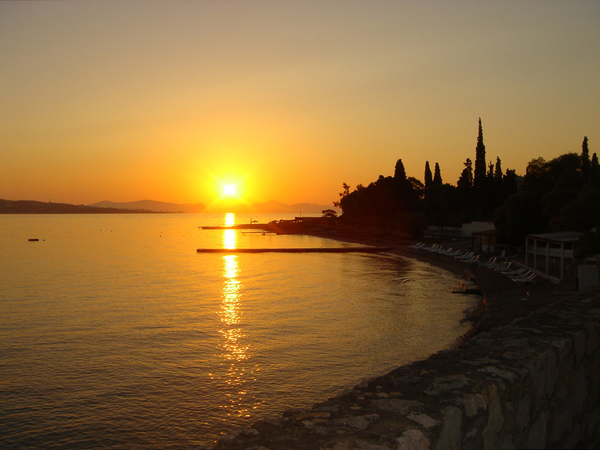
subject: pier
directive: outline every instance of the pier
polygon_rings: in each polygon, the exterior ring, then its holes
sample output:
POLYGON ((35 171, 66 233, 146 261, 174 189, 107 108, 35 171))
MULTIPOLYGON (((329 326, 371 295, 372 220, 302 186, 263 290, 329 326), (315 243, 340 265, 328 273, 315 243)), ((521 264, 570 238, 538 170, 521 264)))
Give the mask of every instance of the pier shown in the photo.
POLYGON ((198 253, 251 253, 379 253, 392 251, 394 247, 324 247, 326 248, 318 247, 309 247, 307 248, 239 248, 231 249, 217 248, 205 249, 201 248, 197 249, 198 253))

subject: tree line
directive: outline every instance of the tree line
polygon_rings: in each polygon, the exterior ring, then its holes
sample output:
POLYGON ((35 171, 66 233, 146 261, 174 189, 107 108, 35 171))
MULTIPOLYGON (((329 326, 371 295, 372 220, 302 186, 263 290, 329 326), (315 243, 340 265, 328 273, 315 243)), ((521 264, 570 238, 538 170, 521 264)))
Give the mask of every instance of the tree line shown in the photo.
POLYGON ((469 157, 464 163, 464 167, 455 185, 443 182, 440 166, 436 161, 433 174, 429 162, 425 161, 424 182, 416 178, 407 176, 401 158, 396 163, 393 176, 381 176, 367 186, 359 185, 353 190, 345 182, 339 199, 333 203, 343 211, 342 220, 349 225, 366 226, 390 230, 398 230, 416 237, 429 225, 444 226, 459 226, 463 223, 475 220, 495 222, 498 242, 521 245, 527 234, 551 231, 585 231, 600 223, 600 168, 597 155, 589 156, 588 139, 584 138, 581 154, 567 153, 547 162, 542 158, 533 159, 528 165, 524 177, 518 177, 515 170, 509 169, 503 171, 499 157, 493 162, 487 162, 481 118, 479 124, 474 163, 469 157))

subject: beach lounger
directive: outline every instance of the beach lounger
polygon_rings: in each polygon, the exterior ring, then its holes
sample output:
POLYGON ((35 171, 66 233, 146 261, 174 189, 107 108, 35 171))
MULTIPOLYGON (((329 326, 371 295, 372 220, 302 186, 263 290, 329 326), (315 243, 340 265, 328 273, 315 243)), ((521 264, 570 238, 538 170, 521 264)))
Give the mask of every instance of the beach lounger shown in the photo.
POLYGON ((518 269, 513 271, 502 272, 505 273, 503 274, 509 277, 522 275, 527 271, 523 268, 518 269))
POLYGON ((512 264, 512 262, 508 261, 502 264, 498 265, 494 270, 502 273, 507 272, 510 268, 512 264))
POLYGON ((529 272, 529 273, 521 277, 516 277, 511 279, 517 284, 521 285, 525 283, 535 283, 534 279, 536 278, 537 274, 535 273, 529 272))
POLYGON ((461 262, 468 264, 478 264, 480 256, 478 254, 477 256, 467 260, 461 260, 461 262))
POLYGON ((487 267, 492 269, 496 267, 497 266, 496 261, 496 259, 498 258, 495 257, 491 258, 486 262, 479 262, 479 265, 483 267, 487 267))
POLYGON ((454 258, 460 260, 466 259, 464 260, 472 258, 475 256, 473 252, 469 252, 463 255, 457 256, 454 258))

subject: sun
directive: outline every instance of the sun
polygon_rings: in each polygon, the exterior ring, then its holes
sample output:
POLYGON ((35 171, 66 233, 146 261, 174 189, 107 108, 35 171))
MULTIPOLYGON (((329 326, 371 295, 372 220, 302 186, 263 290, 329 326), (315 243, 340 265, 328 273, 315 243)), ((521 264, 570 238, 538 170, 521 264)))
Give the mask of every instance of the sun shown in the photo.
POLYGON ((232 184, 224 184, 223 187, 223 195, 226 196, 235 196, 236 194, 236 186, 232 184))

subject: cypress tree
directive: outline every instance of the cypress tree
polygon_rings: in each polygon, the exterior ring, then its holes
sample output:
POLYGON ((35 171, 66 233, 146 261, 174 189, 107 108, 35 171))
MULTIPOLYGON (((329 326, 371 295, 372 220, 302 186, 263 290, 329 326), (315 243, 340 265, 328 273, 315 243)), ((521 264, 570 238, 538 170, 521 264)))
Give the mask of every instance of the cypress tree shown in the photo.
POLYGON ((582 175, 582 180, 584 183, 588 182, 590 178, 590 174, 591 164, 589 155, 588 142, 587 136, 585 136, 583 142, 582 147, 582 151, 580 159, 580 167, 582 175))
POLYGON ((394 179, 398 182, 406 181, 407 178, 406 175, 405 169, 401 159, 398 159, 396 164, 395 166, 394 179))
POLYGON ((441 186, 443 184, 441 174, 440 168, 438 163, 436 161, 435 165, 433 183, 433 185, 437 186, 441 186))
POLYGON ((499 157, 498 156, 496 162, 495 166, 494 177, 496 181, 501 181, 503 177, 501 166, 501 161, 499 157))
POLYGON ((430 169, 430 166, 428 161, 426 161, 425 168, 424 181, 425 179, 425 188, 428 188, 432 186, 433 180, 432 173, 430 169))
POLYGON ((474 171, 473 183, 475 187, 480 187, 484 185, 486 177, 486 159, 485 146, 483 142, 483 134, 482 127, 481 118, 479 118, 479 129, 477 141, 476 152, 475 166, 474 171))

